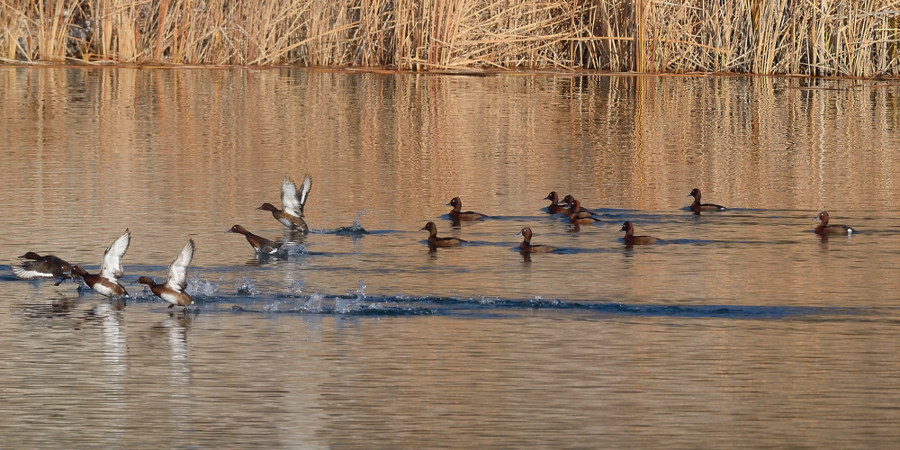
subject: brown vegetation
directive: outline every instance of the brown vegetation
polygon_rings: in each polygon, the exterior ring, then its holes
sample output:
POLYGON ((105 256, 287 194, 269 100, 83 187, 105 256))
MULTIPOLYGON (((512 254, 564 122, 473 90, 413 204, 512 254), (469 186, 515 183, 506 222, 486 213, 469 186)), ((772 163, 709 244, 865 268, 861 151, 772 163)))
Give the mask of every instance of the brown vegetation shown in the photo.
POLYGON ((406 70, 439 70, 473 68, 540 68, 654 72, 738 72, 768 74, 779 73, 816 75, 889 76, 899 75, 897 43, 900 32, 900 2, 889 0, 818 0, 810 3, 791 0, 521 0, 353 0, 344 2, 309 0, 4 0, 0 2, 0 60, 8 62, 65 61, 152 64, 276 65, 384 67, 406 70))

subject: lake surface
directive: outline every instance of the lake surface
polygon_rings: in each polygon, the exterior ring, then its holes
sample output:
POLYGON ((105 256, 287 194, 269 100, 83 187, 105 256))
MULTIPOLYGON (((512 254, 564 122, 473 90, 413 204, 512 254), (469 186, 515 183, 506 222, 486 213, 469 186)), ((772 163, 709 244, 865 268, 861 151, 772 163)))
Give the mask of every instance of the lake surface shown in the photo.
POLYGON ((895 447, 900 440, 900 225, 900 84, 874 81, 747 77, 661 77, 516 74, 473 76, 362 73, 281 69, 0 68, 1 210, 0 267, 0 444, 4 447, 602 448, 895 447), (104 250, 128 227, 134 236, 123 262, 129 299, 113 301, 73 283, 16 280, 10 268, 24 252, 51 253, 96 272, 104 250), (197 244, 187 287, 198 305, 190 312, 169 308, 135 280, 143 274, 159 280, 189 238, 197 244), (315 179, 305 214, 313 232, 298 240, 258 205, 279 202, 282 178, 300 181, 307 172, 315 179), (549 191, 575 195, 602 220, 577 229, 546 211, 549 191), (257 257, 242 235, 223 233, 235 223, 267 238, 296 241, 277 257, 257 257), (812 232, 821 209, 859 233, 822 239, 812 232), (423 225, 434 220, 440 234, 469 240, 462 247, 429 251, 423 225), (557 246, 557 252, 522 257, 515 234, 525 225, 534 229, 533 243, 557 246), (626 249, 619 229, 626 219, 662 242, 626 249), (453 225, 446 204, 455 196, 488 219, 453 225), (694 186, 730 211, 695 215, 687 209, 694 186))

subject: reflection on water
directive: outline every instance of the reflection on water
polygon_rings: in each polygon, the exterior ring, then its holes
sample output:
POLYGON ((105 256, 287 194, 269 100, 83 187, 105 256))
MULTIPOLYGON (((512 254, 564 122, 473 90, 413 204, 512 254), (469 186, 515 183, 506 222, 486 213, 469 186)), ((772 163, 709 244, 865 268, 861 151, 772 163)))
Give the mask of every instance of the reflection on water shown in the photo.
POLYGON ((900 439, 896 300, 900 230, 896 227, 897 86, 877 82, 750 77, 455 76, 358 74, 286 69, 187 70, 0 67, 0 130, 7 150, 0 178, 6 236, 0 243, 1 335, 5 341, 0 431, 5 446, 180 446, 445 447, 702 446, 890 447, 900 439), (135 238, 123 262, 130 299, 114 302, 67 283, 15 280, 8 266, 26 251, 51 253, 95 271, 102 248, 127 226, 135 238), (172 310, 135 281, 140 274, 163 278, 171 258, 189 236, 198 244, 186 289, 199 305, 192 311, 172 310), (278 197, 281 179, 309 172, 315 181, 305 211, 312 233, 296 238, 257 206, 278 197), (573 194, 598 212, 601 222, 574 229, 563 216, 547 214, 545 195, 552 190, 573 194), (267 238, 294 243, 273 257, 255 257, 245 239, 222 232, 237 223, 267 238), (816 237, 812 217, 822 209, 861 232, 853 236, 816 237), (556 252, 522 257, 515 234, 525 225, 556 252), (434 220, 441 234, 469 241, 457 248, 428 249, 421 227, 434 220), (695 187, 730 211, 693 215, 687 194, 695 187), (452 223, 445 203, 457 196, 487 220, 452 223), (619 230, 625 220, 662 243, 626 248, 619 230))

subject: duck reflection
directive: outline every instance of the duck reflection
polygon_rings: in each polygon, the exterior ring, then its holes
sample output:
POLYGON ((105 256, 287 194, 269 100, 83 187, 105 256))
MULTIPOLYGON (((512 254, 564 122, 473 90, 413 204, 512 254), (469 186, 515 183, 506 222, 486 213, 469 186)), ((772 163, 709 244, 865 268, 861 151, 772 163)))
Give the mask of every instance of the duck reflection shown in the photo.
POLYGON ((110 386, 120 387, 122 379, 126 373, 128 368, 127 340, 123 325, 122 307, 117 306, 117 302, 100 303, 85 311, 84 323, 94 323, 100 326, 102 341, 103 356, 102 360, 105 368, 110 386))
POLYGON ((196 312, 177 313, 173 311, 168 317, 152 327, 151 332, 155 335, 162 335, 165 339, 168 345, 169 357, 169 364, 172 370, 169 378, 172 384, 183 385, 188 385, 190 381, 189 350, 187 342, 187 334, 196 315, 196 312))
POLYGON ((71 316, 75 306, 77 298, 66 297, 62 297, 53 300, 49 303, 28 303, 24 305, 24 316, 30 318, 59 318, 71 316))

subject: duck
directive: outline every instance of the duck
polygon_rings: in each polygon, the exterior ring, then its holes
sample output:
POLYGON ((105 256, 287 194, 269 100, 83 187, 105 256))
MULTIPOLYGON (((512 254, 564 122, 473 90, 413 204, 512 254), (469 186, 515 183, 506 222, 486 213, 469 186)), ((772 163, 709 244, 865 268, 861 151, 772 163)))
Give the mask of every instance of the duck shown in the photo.
POLYGON ((723 206, 715 204, 707 203, 708 204, 701 203, 701 193, 698 188, 694 188, 687 196, 695 198, 693 202, 690 206, 691 211, 692 211, 696 214, 700 214, 701 211, 724 211, 728 209, 723 206))
POLYGON ((626 233, 624 239, 627 246, 638 245, 647 245, 652 244, 658 241, 657 237, 647 236, 634 236, 634 227, 631 221, 625 221, 620 231, 625 231, 626 233))
POLYGON ((418 231, 426 230, 429 231, 428 244, 431 247, 449 247, 456 246, 462 243, 469 242, 460 238, 450 237, 437 237, 437 228, 434 222, 428 221, 424 227, 418 231))
POLYGON ((568 215, 570 223, 574 225, 582 225, 591 224, 599 221, 600 220, 594 217, 589 214, 586 216, 580 213, 584 212, 581 208, 580 201, 576 199, 573 199, 571 210, 568 215))
POLYGON ((453 208, 449 213, 450 218, 454 221, 474 221, 484 219, 485 215, 477 212, 469 211, 461 212, 462 204, 460 197, 455 197, 445 206, 452 206, 453 208))
MULTIPOLYGON (((572 194, 567 194, 563 200, 563 204, 567 205, 568 209, 564 212, 567 216, 572 214, 574 211, 574 204, 576 200, 572 194)), ((581 218, 594 216, 596 214, 594 212, 580 205, 580 209, 578 214, 581 218)))
POLYGON ((532 245, 531 241, 533 234, 530 227, 524 227, 514 236, 522 236, 523 240, 519 246, 520 251, 524 253, 545 253, 554 251, 556 248, 545 245, 532 245))
POLYGON ((153 294, 169 303, 168 309, 177 306, 182 306, 186 308, 194 303, 192 299, 185 291, 187 283, 186 274, 186 269, 192 259, 195 249, 194 241, 191 238, 168 268, 168 279, 163 283, 155 283, 153 279, 147 276, 141 276, 138 280, 138 284, 143 284, 148 286, 153 294))
POLYGON ((288 178, 283 179, 281 199, 282 199, 282 211, 270 203, 264 203, 256 209, 270 211, 275 219, 284 226, 304 233, 308 233, 309 229, 304 219, 304 207, 311 189, 312 181, 311 177, 308 173, 304 178, 299 192, 294 182, 288 178))
POLYGON ((58 280, 57 285, 66 279, 71 277, 71 264, 64 260, 54 255, 46 255, 42 256, 30 250, 18 258, 27 260, 18 265, 12 267, 12 271, 17 278, 29 280, 40 278, 54 278, 58 280))
POLYGON ((102 295, 110 297, 128 295, 127 291, 117 280, 125 274, 121 264, 121 260, 125 254, 130 244, 131 236, 130 230, 126 229, 124 233, 109 246, 104 253, 99 274, 90 274, 85 269, 78 265, 74 266, 71 271, 72 275, 80 276, 89 287, 102 295))
POLYGON ((552 191, 543 199, 552 201, 548 207, 548 210, 551 215, 561 213, 565 213, 567 209, 565 204, 560 204, 558 195, 556 191, 552 191))
POLYGON ((821 220, 820 224, 815 229, 815 233, 821 235, 839 234, 846 235, 850 235, 857 231, 849 226, 834 224, 829 226, 829 221, 830 217, 828 211, 823 211, 813 218, 813 220, 821 220))
POLYGON ((245 229, 243 226, 235 224, 229 229, 224 232, 228 233, 229 232, 243 234, 249 243, 257 253, 274 254, 280 249, 283 243, 279 242, 275 242, 260 236, 254 234, 245 229))

